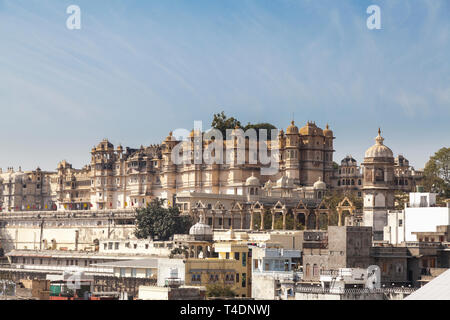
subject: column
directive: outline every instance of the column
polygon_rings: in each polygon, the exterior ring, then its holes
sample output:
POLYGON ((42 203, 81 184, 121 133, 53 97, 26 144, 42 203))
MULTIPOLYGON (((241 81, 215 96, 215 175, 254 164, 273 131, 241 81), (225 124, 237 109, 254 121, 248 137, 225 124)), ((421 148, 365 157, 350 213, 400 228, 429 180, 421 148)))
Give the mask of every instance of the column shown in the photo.
POLYGON ((338 226, 342 226, 342 210, 339 210, 338 208, 338 226))
POLYGON ((293 230, 297 230, 297 213, 295 209, 292 209, 294 223, 293 230))
POLYGON ((231 210, 230 214, 231 218, 230 229, 231 231, 233 229, 234 219, 234 214, 231 210))
POLYGON ((275 228, 275 213, 272 209, 271 213, 272 215, 272 224, 271 229, 274 230, 275 228))
POLYGON ((221 215, 222 217, 222 222, 221 229, 224 229, 225 219, 225 214, 223 210, 221 215))
POLYGON ((244 212, 242 209, 240 212, 240 229, 243 230, 244 228, 244 212))
POLYGON ((211 226, 214 231, 215 225, 215 212, 212 212, 212 226, 211 226))
POLYGON ((253 209, 251 209, 250 214, 250 230, 253 230, 254 226, 254 213, 253 209))
POLYGON ((264 210, 261 210, 260 215, 261 215, 260 230, 264 230, 264 210))
POLYGON ((285 209, 282 213, 283 217, 283 230, 286 230, 286 211, 285 209))

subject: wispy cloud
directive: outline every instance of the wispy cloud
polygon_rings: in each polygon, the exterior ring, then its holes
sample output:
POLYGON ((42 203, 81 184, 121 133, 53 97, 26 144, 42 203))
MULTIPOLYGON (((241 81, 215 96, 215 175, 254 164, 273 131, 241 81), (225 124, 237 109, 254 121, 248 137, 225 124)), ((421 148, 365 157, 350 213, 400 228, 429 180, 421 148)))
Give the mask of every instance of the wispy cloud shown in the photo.
POLYGON ((37 154, 25 161, 19 151, 31 147, 24 136, 36 137, 42 149, 48 150, 55 147, 78 167, 85 162, 89 148, 98 139, 109 137, 117 143, 136 145, 158 142, 171 130, 177 127, 191 127, 195 118, 210 122, 212 114, 224 110, 244 121, 269 121, 278 126, 286 126, 294 113, 298 123, 313 119, 324 126, 328 121, 336 132, 337 159, 347 153, 360 154, 371 144, 376 127, 380 125, 386 129, 393 144, 405 133, 419 142, 439 136, 440 140, 422 147, 424 152, 416 153, 417 146, 401 146, 400 152, 421 166, 436 146, 446 144, 450 135, 448 124, 443 119, 450 119, 450 65, 449 20, 450 4, 444 0, 406 2, 381 0, 376 1, 382 9, 382 30, 372 32, 366 28, 366 9, 373 1, 333 1, 329 0, 229 1, 197 1, 145 2, 136 0, 122 1, 76 1, 82 10, 82 30, 70 31, 65 28, 66 8, 71 1, 0 0, 0 107, 5 118, 13 119, 0 128, 0 134, 5 136, 20 123, 21 135, 17 139, 13 136, 3 147, 11 152, 0 154, 0 163, 20 163, 25 167, 55 168, 57 160, 51 152, 37 154), (74 128, 49 141, 51 133, 69 126, 74 128), (434 128, 432 133, 416 132, 417 126, 434 128), (35 121, 45 123, 39 127, 35 121))

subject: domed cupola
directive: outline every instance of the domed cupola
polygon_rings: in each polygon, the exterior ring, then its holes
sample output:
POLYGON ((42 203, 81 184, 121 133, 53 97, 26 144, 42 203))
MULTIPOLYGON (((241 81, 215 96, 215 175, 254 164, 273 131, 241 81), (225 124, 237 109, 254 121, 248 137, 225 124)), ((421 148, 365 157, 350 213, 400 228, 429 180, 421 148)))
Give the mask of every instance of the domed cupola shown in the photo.
POLYGON ((379 135, 375 138, 376 144, 369 148, 365 153, 365 158, 393 158, 393 154, 392 150, 383 144, 384 140, 384 139, 381 135, 381 129, 379 129, 378 134, 379 135))
POLYGON ((295 126, 295 122, 293 121, 292 121, 290 126, 287 128, 286 133, 286 134, 290 135, 288 134, 298 134, 299 132, 299 130, 297 126, 295 126))
POLYGON ((252 171, 252 176, 249 177, 246 181, 246 186, 254 186, 258 187, 260 186, 260 182, 258 178, 254 176, 254 174, 252 171))
POLYGON ((327 129, 323 130, 323 134, 327 137, 332 138, 333 136, 333 131, 329 129, 329 125, 327 123, 326 128, 327 129))
POLYGON ((314 189, 319 190, 326 190, 326 183, 322 181, 322 177, 319 177, 319 180, 314 183, 314 186, 313 184, 314 189))
POLYGON ((193 236, 195 240, 200 241, 211 241, 213 237, 213 231, 211 227, 205 223, 205 219, 203 214, 201 214, 200 217, 199 222, 195 224, 191 227, 189 231, 189 235, 193 236))

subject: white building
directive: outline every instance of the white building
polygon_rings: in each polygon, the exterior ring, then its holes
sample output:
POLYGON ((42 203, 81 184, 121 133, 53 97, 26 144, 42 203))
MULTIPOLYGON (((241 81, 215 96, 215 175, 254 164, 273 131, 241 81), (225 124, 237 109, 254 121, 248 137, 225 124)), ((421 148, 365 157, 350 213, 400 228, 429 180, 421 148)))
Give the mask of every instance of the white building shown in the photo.
POLYGON ((392 244, 400 244, 404 242, 418 241, 415 232, 435 232, 438 226, 443 226, 450 225, 450 208, 447 203, 447 207, 436 207, 436 194, 430 193, 410 193, 410 201, 404 210, 400 210, 388 211, 388 223, 384 230, 384 240, 392 244))

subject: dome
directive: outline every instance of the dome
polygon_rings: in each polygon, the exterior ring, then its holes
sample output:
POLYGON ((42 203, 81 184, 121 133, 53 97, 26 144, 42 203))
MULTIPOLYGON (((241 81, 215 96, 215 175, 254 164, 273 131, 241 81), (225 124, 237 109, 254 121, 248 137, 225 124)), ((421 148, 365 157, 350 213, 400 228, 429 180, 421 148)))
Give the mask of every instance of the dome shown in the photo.
POLYGON ((247 179, 246 182, 246 186, 260 186, 260 182, 258 178, 254 176, 253 172, 252 175, 252 176, 247 179))
POLYGON ((292 121, 290 126, 287 128, 286 133, 287 134, 298 134, 299 131, 297 126, 295 126, 295 122, 293 121, 292 121))
POLYGON ((323 134, 327 137, 333 137, 333 131, 329 129, 329 125, 327 123, 326 128, 327 129, 323 130, 323 134))
POLYGON ((188 233, 196 238, 202 238, 211 237, 213 234, 212 228, 204 222, 204 217, 202 214, 200 217, 200 221, 192 226, 189 231, 190 232, 188 233))
POLYGON ((393 154, 392 150, 383 144, 384 140, 384 139, 381 135, 381 129, 379 129, 378 134, 379 135, 375 138, 376 144, 369 148, 365 153, 365 158, 393 158, 393 154))
POLYGON ((326 188, 326 183, 325 183, 322 181, 322 177, 319 177, 319 180, 314 183, 314 189, 318 189, 325 190, 326 188))
POLYGON ((167 136, 165 140, 166 142, 169 141, 173 141, 174 140, 173 133, 174 132, 170 132, 169 135, 170 136, 167 136))
POLYGON ((348 155, 341 161, 341 165, 348 165, 346 166, 350 165, 358 163, 357 162, 351 155, 348 155))

